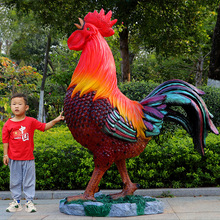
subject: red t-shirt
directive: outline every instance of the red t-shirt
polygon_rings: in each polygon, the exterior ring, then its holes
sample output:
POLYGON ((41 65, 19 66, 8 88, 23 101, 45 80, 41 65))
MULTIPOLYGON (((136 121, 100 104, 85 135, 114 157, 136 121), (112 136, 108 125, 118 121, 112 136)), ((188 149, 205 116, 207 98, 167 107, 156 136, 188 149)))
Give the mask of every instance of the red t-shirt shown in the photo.
POLYGON ((35 119, 36 118, 29 117, 25 117, 25 119, 21 121, 15 122, 10 119, 9 118, 5 124, 4 124, 2 132, 2 142, 5 143, 9 143, 8 154, 9 158, 15 160, 33 160, 34 158, 33 152, 34 148, 34 132, 36 129, 44 132, 46 123, 42 123, 35 119))

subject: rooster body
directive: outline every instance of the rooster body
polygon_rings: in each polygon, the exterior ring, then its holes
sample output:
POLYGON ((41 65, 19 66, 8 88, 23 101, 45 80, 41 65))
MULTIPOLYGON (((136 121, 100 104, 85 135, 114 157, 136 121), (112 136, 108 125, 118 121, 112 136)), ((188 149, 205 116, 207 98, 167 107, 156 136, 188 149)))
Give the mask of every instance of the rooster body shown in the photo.
POLYGON ((113 56, 109 47, 104 37, 108 37, 114 34, 112 27, 117 20, 111 21, 111 11, 105 15, 103 9, 99 12, 89 13, 85 16, 84 21, 80 18, 80 25, 75 25, 79 28, 68 38, 68 45, 71 50, 83 50, 78 64, 73 74, 70 85, 69 85, 64 103, 64 113, 67 124, 75 140, 88 149, 93 153, 95 168, 84 194, 78 196, 68 197, 68 201, 80 199, 86 200, 90 199, 94 200, 94 193, 98 191, 98 186, 102 177, 114 162, 115 163, 121 176, 124 186, 122 192, 111 196, 115 198, 131 195, 138 188, 138 184, 131 182, 127 172, 125 160, 139 155, 145 148, 152 136, 159 135, 164 120, 168 119, 176 122, 182 125, 190 133, 193 138, 195 147, 200 153, 204 154, 205 140, 208 129, 218 135, 218 132, 211 120, 211 116, 200 96, 204 94, 201 90, 181 80, 171 80, 164 83, 159 86, 140 102, 133 101, 129 99, 121 93, 117 86, 116 70, 113 56), (182 106, 187 113, 187 117, 179 113, 172 110, 170 106, 182 106))
POLYGON ((113 109, 110 103, 107 99, 98 99, 93 101, 95 94, 94 92, 90 92, 86 94, 81 97, 77 94, 71 99, 71 95, 74 88, 75 87, 69 89, 66 95, 66 103, 72 107, 65 110, 65 114, 67 123, 72 134, 76 140, 78 142, 83 146, 89 149, 93 153, 96 165, 102 169, 108 169, 112 164, 114 162, 118 160, 125 159, 137 156, 144 150, 150 138, 146 139, 140 138, 135 143, 131 142, 127 142, 111 136, 107 134, 103 131, 106 121, 106 116, 110 113, 112 113, 113 109))

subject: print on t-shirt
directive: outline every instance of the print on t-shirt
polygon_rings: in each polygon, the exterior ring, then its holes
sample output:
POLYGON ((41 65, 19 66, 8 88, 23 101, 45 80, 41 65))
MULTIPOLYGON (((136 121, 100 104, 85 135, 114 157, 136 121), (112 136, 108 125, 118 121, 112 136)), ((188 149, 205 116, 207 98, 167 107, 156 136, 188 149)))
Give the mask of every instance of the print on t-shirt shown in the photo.
POLYGON ((21 127, 19 130, 13 132, 13 135, 14 139, 23 139, 21 140, 25 141, 29 140, 29 133, 27 131, 26 127, 22 126, 21 127))

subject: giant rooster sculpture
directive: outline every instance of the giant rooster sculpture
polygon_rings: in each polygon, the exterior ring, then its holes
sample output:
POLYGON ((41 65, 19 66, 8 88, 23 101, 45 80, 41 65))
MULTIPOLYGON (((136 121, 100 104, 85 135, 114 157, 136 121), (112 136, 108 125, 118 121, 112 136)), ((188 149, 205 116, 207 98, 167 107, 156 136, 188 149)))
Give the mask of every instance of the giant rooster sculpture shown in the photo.
POLYGON ((209 130, 218 135, 218 131, 211 120, 211 116, 204 102, 200 96, 205 93, 192 85, 180 80, 172 80, 165 82, 157 87, 145 98, 139 102, 130 100, 126 96, 122 94, 117 85, 115 62, 111 51, 104 37, 108 37, 114 34, 112 27, 118 20, 111 20, 112 12, 110 11, 105 15, 103 8, 99 13, 96 11, 88 13, 83 20, 79 18, 80 24, 75 24, 78 29, 68 38, 68 46, 70 50, 82 51, 80 59, 74 72, 69 86, 66 95, 64 103, 64 113, 67 124, 75 140, 93 153, 95 167, 91 178, 84 193, 80 195, 68 197, 67 201, 82 199, 83 200, 95 200, 94 195, 98 190, 99 183, 105 172, 115 163, 121 176, 124 186, 122 192, 112 195, 113 199, 133 194, 139 185, 131 182, 126 167, 126 159, 138 156, 145 148, 152 136, 159 135, 164 120, 169 119, 181 124, 193 138, 195 148, 204 155, 205 139, 209 130), (171 109, 170 106, 181 106, 187 114, 187 117, 171 109))

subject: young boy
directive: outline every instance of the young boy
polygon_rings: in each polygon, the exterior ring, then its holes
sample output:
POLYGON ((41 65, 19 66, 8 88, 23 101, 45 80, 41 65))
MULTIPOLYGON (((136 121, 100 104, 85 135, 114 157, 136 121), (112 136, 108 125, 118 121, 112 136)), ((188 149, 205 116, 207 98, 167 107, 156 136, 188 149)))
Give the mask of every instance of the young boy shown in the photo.
POLYGON ((20 93, 12 96, 11 101, 11 109, 14 115, 14 117, 7 120, 7 121, 3 127, 2 134, 3 145, 4 151, 3 162, 5 165, 9 165, 10 171, 10 190, 12 195, 13 201, 6 210, 8 212, 12 212, 21 211, 22 207, 20 202, 21 198, 22 188, 26 198, 25 210, 28 212, 36 212, 36 208, 33 203, 33 201, 35 194, 35 164, 33 152, 34 148, 34 143, 33 139, 35 130, 45 131, 51 128, 58 122, 65 119, 63 115, 62 117, 62 113, 55 119, 47 123, 42 123, 35 119, 31 117, 26 117, 26 112, 29 108, 27 103, 27 99, 25 95, 20 93))

